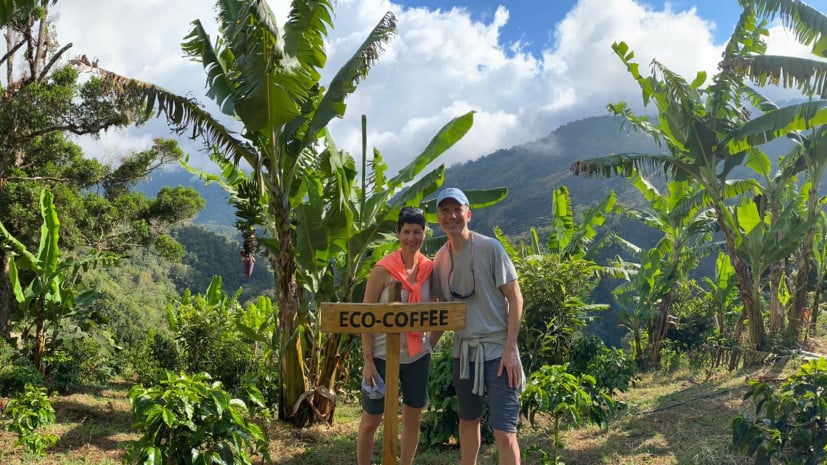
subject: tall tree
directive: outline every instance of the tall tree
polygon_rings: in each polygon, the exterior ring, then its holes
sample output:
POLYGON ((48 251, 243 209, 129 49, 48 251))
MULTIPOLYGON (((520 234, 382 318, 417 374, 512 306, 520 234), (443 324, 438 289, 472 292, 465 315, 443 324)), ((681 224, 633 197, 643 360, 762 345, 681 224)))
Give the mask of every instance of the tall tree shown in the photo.
POLYGON ((239 120, 245 126, 240 138, 194 102, 153 85, 115 75, 81 58, 76 63, 83 64, 105 76, 120 80, 123 95, 144 98, 148 112, 157 111, 182 131, 189 129, 224 158, 236 164, 245 163, 252 169, 253 186, 273 222, 265 226, 273 240, 267 250, 275 280, 278 307, 278 344, 282 379, 278 418, 300 426, 314 421, 314 413, 299 400, 309 386, 300 337, 301 312, 299 287, 296 279, 295 208, 305 202, 310 189, 305 169, 318 155, 316 143, 330 119, 344 115, 346 98, 366 76, 385 44, 395 34, 396 18, 387 12, 354 54, 335 75, 326 89, 320 83, 320 71, 326 63, 324 40, 332 23, 332 3, 328 1, 294 0, 282 34, 271 10, 263 0, 218 0, 217 7, 219 38, 213 43, 200 21, 196 19, 182 46, 186 54, 202 63, 207 74, 208 96, 216 102, 223 113, 239 120))
MULTIPOLYGON (((0 22, 6 41, 6 51, 0 58, 0 65, 6 70, 4 86, 0 86, 0 216, 11 234, 28 246, 37 245, 39 220, 36 213, 41 189, 49 187, 54 194, 54 202, 62 220, 61 246, 68 252, 77 247, 119 252, 127 246, 156 244, 169 252, 177 251, 176 244, 165 236, 166 226, 184 218, 190 218, 203 206, 196 192, 190 189, 167 189, 154 202, 128 189, 138 179, 162 164, 179 159, 183 155, 175 142, 158 140, 151 149, 125 156, 120 167, 110 167, 84 157, 79 147, 68 139, 66 134, 94 135, 107 128, 142 122, 144 118, 137 106, 138 101, 115 93, 114 83, 98 77, 80 81, 78 71, 65 63, 65 56, 72 44, 59 45, 48 20, 48 9, 55 1, 38 0, 4 2, 0 14, 0 22)), ((0 334, 8 338, 11 330, 9 320, 18 308, 9 286, 10 250, 0 246, 0 334)))

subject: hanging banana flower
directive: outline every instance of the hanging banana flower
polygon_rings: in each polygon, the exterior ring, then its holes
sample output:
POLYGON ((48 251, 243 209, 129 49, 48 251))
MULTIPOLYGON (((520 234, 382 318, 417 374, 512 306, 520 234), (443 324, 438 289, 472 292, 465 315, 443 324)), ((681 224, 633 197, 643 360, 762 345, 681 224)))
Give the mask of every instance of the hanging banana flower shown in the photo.
POLYGON ((246 230, 242 233, 244 239, 243 242, 243 247, 240 253, 242 258, 242 262, 245 275, 248 279, 251 277, 255 263, 255 252, 257 248, 257 239, 255 229, 251 228, 246 230))

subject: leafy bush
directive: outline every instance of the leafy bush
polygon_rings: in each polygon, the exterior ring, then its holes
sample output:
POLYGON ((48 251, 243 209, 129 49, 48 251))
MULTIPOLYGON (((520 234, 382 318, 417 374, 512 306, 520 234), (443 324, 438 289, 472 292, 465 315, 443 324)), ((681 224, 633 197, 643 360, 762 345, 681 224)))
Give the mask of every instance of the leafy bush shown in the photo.
POLYGON ((9 397, 17 393, 23 392, 27 383, 37 387, 43 386, 43 376, 41 372, 37 370, 31 360, 19 353, 1 337, 0 339, 0 396, 9 397))
POLYGON ((151 385, 164 378, 167 371, 178 372, 182 367, 181 357, 176 342, 168 333, 151 331, 131 357, 132 369, 140 384, 151 385))
POLYGON ((734 418, 732 422, 733 446, 750 456, 756 455, 756 464, 782 463, 787 464, 827 464, 827 360, 821 358, 804 363, 796 374, 780 385, 777 391, 768 383, 752 381, 744 399, 753 399, 755 406, 755 415, 742 414, 734 418))
POLYGON ((206 293, 193 296, 186 291, 179 301, 168 307, 168 322, 182 350, 185 369, 190 373, 207 372, 231 389, 238 389, 242 384, 244 375, 253 367, 254 356, 250 343, 244 339, 239 331, 234 316, 243 310, 237 301, 238 293, 232 297, 221 290, 221 276, 215 276, 206 293))
POLYGON ((566 365, 545 365, 529 376, 527 386, 521 397, 521 413, 528 418, 532 425, 536 425, 536 414, 541 413, 550 414, 553 420, 552 431, 552 452, 550 458, 547 453, 542 453, 542 464, 557 465, 560 447, 559 434, 562 421, 583 422, 594 422, 600 424, 606 419, 602 406, 612 407, 613 401, 604 391, 595 389, 596 380, 586 373, 578 377, 567 371, 566 365), (591 393, 596 393, 594 398, 591 393))
POLYGON ((51 389, 64 394, 83 386, 100 386, 112 379, 117 373, 117 360, 108 344, 101 344, 96 336, 90 335, 86 337, 65 339, 58 349, 44 357, 44 365, 46 373, 47 385, 51 389))
POLYGON ((606 346, 601 339, 596 336, 588 336, 577 340, 571 347, 568 371, 575 375, 589 374, 595 378, 595 385, 598 390, 603 390, 612 396, 617 392, 625 392, 634 380, 635 376, 635 361, 631 358, 626 356, 622 349, 611 349, 606 346))
POLYGON ((6 406, 5 413, 9 420, 6 426, 7 431, 16 433, 18 437, 16 445, 21 445, 34 454, 42 456, 47 448, 53 446, 57 441, 58 437, 54 434, 43 434, 36 431, 40 427, 55 424, 55 413, 44 387, 35 387, 27 382, 23 391, 13 397, 6 406))
POLYGON ((589 312, 602 308, 585 303, 585 299, 597 285, 596 277, 599 267, 590 261, 573 257, 561 257, 557 254, 549 253, 523 257, 513 257, 520 276, 520 285, 524 301, 523 322, 519 335, 519 344, 526 372, 532 372, 545 365, 561 364, 567 360, 569 350, 578 332, 590 322, 589 312))
MULTIPOLYGON (((190 377, 184 374, 176 375, 170 373, 158 385, 148 388, 138 385, 132 387, 129 392, 133 415, 133 426, 139 429, 142 435, 140 439, 129 444, 123 462, 128 464, 161 463, 166 465, 251 464, 251 455, 260 454, 269 460, 266 440, 260 428, 244 417, 249 412, 243 400, 231 398, 218 381, 213 382, 209 374, 203 373, 190 377)), ((260 394, 253 390, 247 395, 259 406, 263 406, 260 394)))

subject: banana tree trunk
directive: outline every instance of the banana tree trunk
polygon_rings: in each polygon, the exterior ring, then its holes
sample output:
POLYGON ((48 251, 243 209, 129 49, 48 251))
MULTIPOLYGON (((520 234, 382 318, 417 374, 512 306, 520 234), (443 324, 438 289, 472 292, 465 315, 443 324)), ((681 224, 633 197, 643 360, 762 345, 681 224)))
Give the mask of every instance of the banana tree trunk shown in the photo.
POLYGON ((779 292, 781 285, 781 281, 783 278, 783 263, 779 262, 772 265, 770 275, 770 334, 777 334, 784 329, 784 320, 781 302, 779 296, 779 292))
POLYGON ((797 259, 797 265, 796 286, 794 292, 794 299, 788 313, 787 337, 792 341, 798 342, 801 336, 801 325, 802 327, 801 315, 802 309, 808 307, 809 276, 813 257, 813 247, 814 233, 811 229, 804 237, 801 249, 797 259))
POLYGON ((742 300, 744 310, 735 330, 735 339, 739 341, 743 326, 744 317, 749 321, 750 338, 754 350, 763 350, 766 343, 766 332, 760 307, 757 299, 758 293, 753 294, 753 282, 751 271, 745 262, 738 255, 733 232, 729 227, 721 208, 722 203, 713 205, 717 221, 724 236, 729 256, 734 268, 738 286, 738 293, 742 300))
POLYGON ((313 400, 314 405, 321 416, 327 419, 327 423, 332 426, 334 422, 334 416, 336 404, 334 398, 322 394, 335 392, 341 358, 341 349, 343 336, 340 332, 328 336, 324 346, 323 358, 321 364, 318 379, 317 386, 324 386, 327 391, 316 390, 313 400))
POLYGON ((656 325, 650 333, 650 343, 648 349, 648 358, 652 368, 660 366, 662 344, 667 335, 670 318, 671 297, 672 291, 670 290, 661 300, 659 307, 659 316, 656 325))
POLYGON ((278 305, 278 332, 280 369, 282 378, 280 389, 279 419, 297 426, 306 426, 313 418, 312 412, 301 404, 297 404, 307 388, 301 338, 299 334, 299 298, 296 280, 296 266, 294 255, 290 221, 290 209, 284 205, 279 197, 272 200, 271 208, 274 213, 276 234, 279 244, 278 257, 270 256, 275 276, 278 305))
POLYGON ((41 314, 37 319, 36 325, 35 340, 32 359, 35 368, 42 373, 44 372, 42 364, 45 348, 45 322, 43 317, 44 313, 44 309, 41 308, 41 314))
POLYGON ((10 255, 0 248, 0 337, 8 340, 11 336, 11 320, 12 312, 16 305, 16 301, 13 295, 10 279, 10 255))
POLYGON ((635 359, 639 366, 643 360, 642 341, 640 329, 634 329, 633 332, 634 345, 635 355, 635 359))

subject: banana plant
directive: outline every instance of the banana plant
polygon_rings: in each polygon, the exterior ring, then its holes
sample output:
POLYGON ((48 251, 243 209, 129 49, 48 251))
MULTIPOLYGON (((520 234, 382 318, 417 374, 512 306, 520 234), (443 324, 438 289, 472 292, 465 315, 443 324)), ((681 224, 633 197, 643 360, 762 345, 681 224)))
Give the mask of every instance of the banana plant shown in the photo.
MULTIPOLYGON (((578 223, 575 223, 571 200, 568 188, 563 185, 553 191, 552 208, 552 225, 551 232, 547 240, 547 247, 549 251, 557 253, 564 257, 573 256, 573 257, 593 259, 602 244, 593 242, 598 234, 598 228, 604 224, 606 215, 621 212, 617 205, 617 197, 614 191, 610 192, 599 204, 589 209, 578 223)), ((531 234, 536 236, 536 231, 531 234)))
POLYGON ((222 113, 241 122, 243 129, 239 135, 208 113, 194 100, 171 93, 155 85, 121 76, 100 68, 82 57, 72 62, 75 66, 87 68, 120 85, 122 95, 145 103, 147 115, 156 113, 181 132, 187 131, 230 163, 249 166, 257 202, 264 202, 268 220, 264 228, 273 241, 267 249, 278 303, 279 367, 282 377, 278 417, 297 426, 316 423, 312 408, 292 409, 311 383, 302 348, 300 325, 304 318, 297 280, 296 239, 294 228, 294 210, 305 202, 312 183, 305 167, 312 165, 318 154, 316 147, 326 126, 333 118, 342 117, 346 109, 345 100, 365 78, 396 30, 396 18, 390 11, 383 15, 364 41, 333 77, 326 88, 321 82, 321 71, 326 64, 325 39, 333 22, 333 3, 329 0, 293 0, 282 31, 267 3, 259 0, 217 0, 218 37, 214 41, 198 19, 193 21, 191 31, 184 39, 182 47, 186 55, 202 64, 207 77, 207 96, 215 101, 222 113))
POLYGON ((720 335, 729 338, 733 338, 733 332, 730 323, 735 319, 733 315, 737 306, 737 301, 736 297, 737 285, 734 268, 727 254, 720 252, 716 260, 715 273, 713 277, 705 277, 704 280, 709 289, 705 290, 706 300, 711 304, 714 322, 716 327, 716 332, 720 335))
POLYGON ((21 334, 24 344, 32 346, 32 361, 37 369, 43 371, 43 358, 47 351, 55 348, 60 330, 66 319, 74 315, 96 295, 93 291, 80 292, 78 286, 81 272, 100 265, 114 265, 118 257, 110 255, 92 255, 83 259, 61 258, 58 246, 60 224, 51 191, 44 189, 40 196, 40 209, 43 220, 40 243, 36 254, 29 251, 24 244, 11 235, 0 220, 0 244, 11 249, 14 259, 10 261, 10 276, 13 293, 20 309, 21 334))
MULTIPOLYGON (((747 265, 750 272, 750 293, 747 297, 753 302, 758 302, 761 297, 762 285, 762 277, 773 263, 783 260, 799 247, 801 239, 812 229, 818 220, 818 217, 809 219, 800 217, 797 205, 788 205, 783 208, 777 221, 772 221, 766 213, 762 213, 753 198, 743 197, 740 203, 733 208, 735 224, 732 229, 736 234, 736 254, 747 265)), ((744 315, 740 320, 735 332, 735 338, 738 339, 743 321, 747 320, 750 326, 750 334, 764 334, 763 318, 754 318, 744 315)))
MULTIPOLYGON (((652 136, 655 141, 666 146, 668 153, 628 153, 577 162, 570 168, 575 174, 612 176, 659 171, 678 181, 689 181, 703 188, 707 201, 714 213, 738 278, 739 292, 745 306, 746 318, 753 322, 763 319, 760 302, 753 300, 753 283, 749 266, 736 251, 737 232, 732 229, 737 223, 730 205, 740 197, 759 191, 761 186, 753 179, 731 180, 732 171, 756 152, 759 144, 773 137, 827 122, 827 101, 810 102, 773 112, 773 120, 766 118, 758 122, 752 121, 749 109, 743 105, 742 99, 752 99, 755 92, 744 85, 744 68, 766 52, 766 23, 758 21, 754 9, 748 6, 743 12, 726 47, 720 73, 714 76, 710 85, 702 89, 707 75, 702 72, 690 83, 658 62, 652 61, 652 76, 643 76, 627 44, 618 42, 612 47, 643 91, 644 104, 654 103, 657 108, 657 120, 651 121, 646 117, 633 114, 624 101, 610 106, 610 111, 625 118, 634 128, 652 136)), ((751 345, 762 350, 767 334, 751 333, 751 345)), ((813 79, 813 83, 824 83, 823 79, 813 79)), ((823 72, 809 75, 822 76, 823 72)), ((762 329, 756 325, 752 330, 762 329)))
MULTIPOLYGON (((374 262, 396 246, 396 219, 401 208, 406 205, 422 206, 427 209, 424 199, 440 187, 444 179, 445 166, 441 165, 425 173, 426 168, 464 136, 473 124, 473 112, 469 112, 450 121, 435 135, 425 149, 393 177, 385 178, 387 168, 379 151, 374 149, 372 162, 362 165, 362 172, 368 174, 359 185, 355 160, 349 153, 339 150, 330 134, 324 129, 324 150, 302 166, 306 188, 301 191, 304 200, 293 209, 297 282, 303 292, 298 323, 303 351, 306 355, 308 378, 317 381, 305 390, 293 406, 294 411, 303 403, 309 404, 316 418, 332 422, 335 405, 331 392, 335 392, 343 337, 339 334, 326 335, 320 332, 316 320, 316 303, 325 301, 352 302, 355 287, 365 281, 374 262)), ((221 169, 221 175, 199 170, 185 163, 184 167, 207 182, 217 182, 229 195, 231 203, 236 207, 237 227, 244 231, 273 220, 264 206, 267 202, 248 190, 252 178, 233 164, 215 156, 213 160, 221 169)), ((491 203, 503 199, 507 192, 503 187, 484 191, 469 191, 469 197, 491 203)), ((269 235, 257 237, 257 245, 274 254, 278 245, 269 235)))

